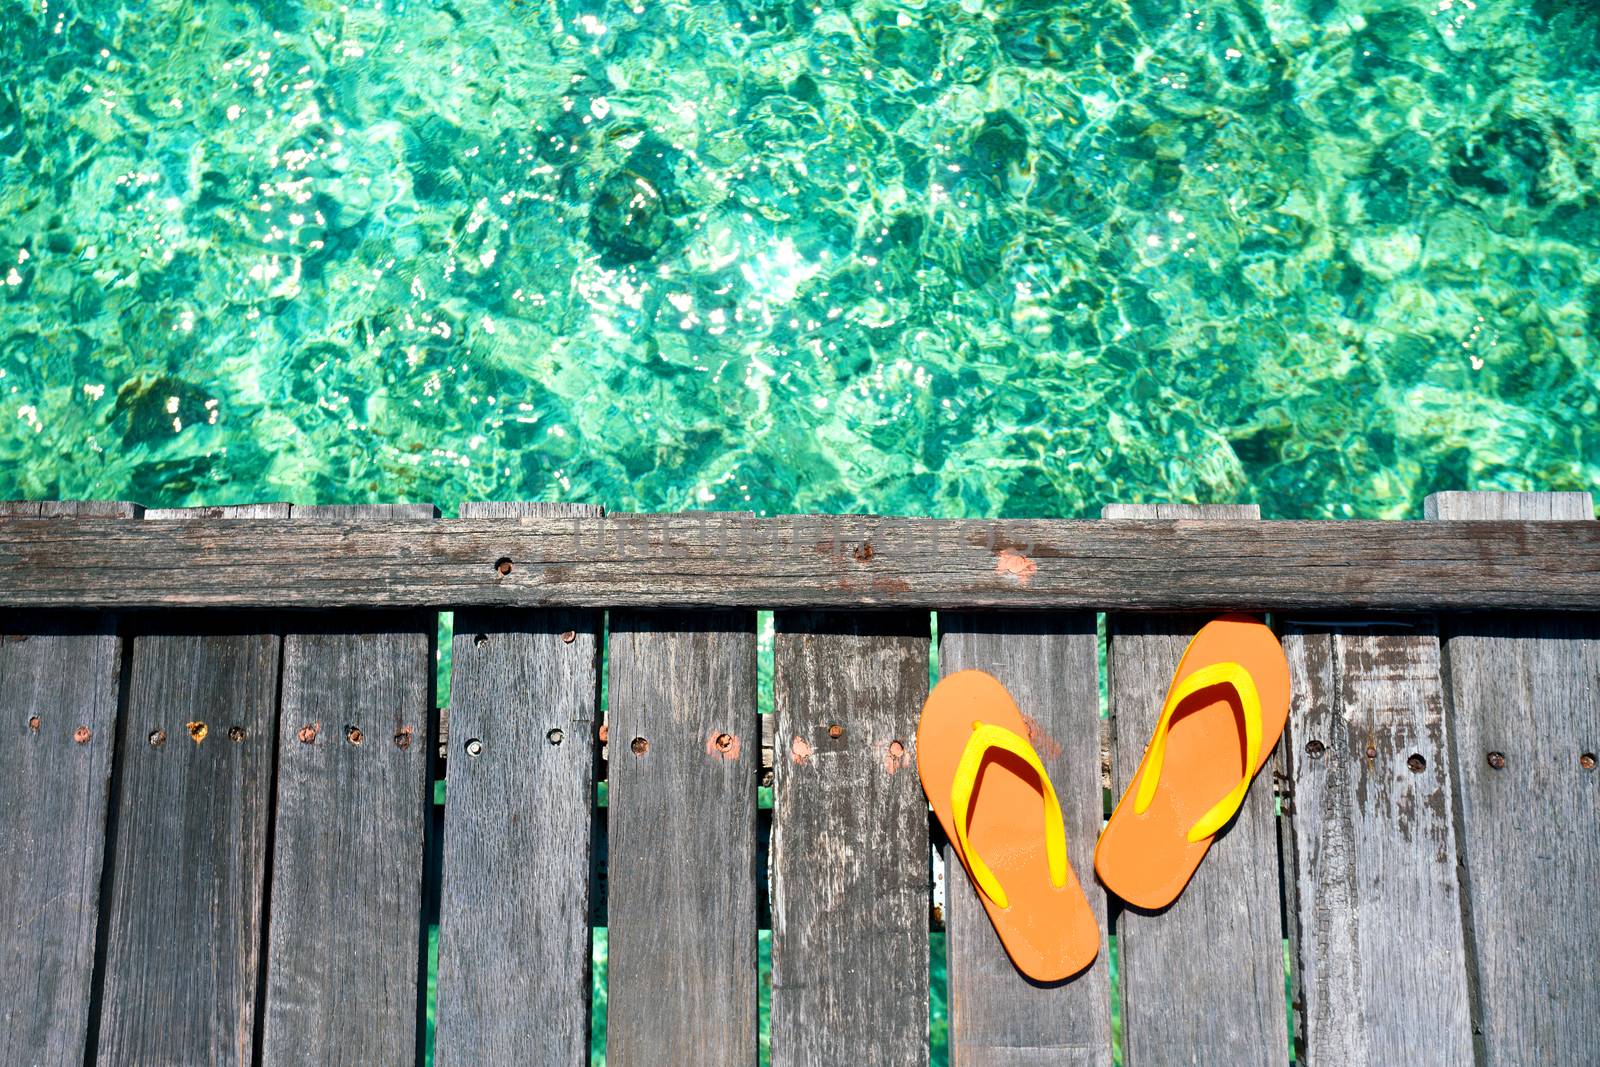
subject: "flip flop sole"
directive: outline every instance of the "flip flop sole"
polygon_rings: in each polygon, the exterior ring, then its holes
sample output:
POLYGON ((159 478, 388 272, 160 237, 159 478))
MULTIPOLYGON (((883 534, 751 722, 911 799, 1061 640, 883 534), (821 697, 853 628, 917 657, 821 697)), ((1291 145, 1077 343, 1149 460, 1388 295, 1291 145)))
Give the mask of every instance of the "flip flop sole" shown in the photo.
MULTIPOLYGON (((981 892, 977 893, 1007 954, 1022 973, 1039 982, 1057 982, 1083 970, 1095 960, 1100 942, 1098 923, 1069 865, 1064 886, 1052 885, 1045 846, 1044 795, 1036 775, 1023 760, 1008 752, 992 750, 984 757, 970 809, 968 841, 1000 882, 1010 906, 1000 909, 981 892)), ((1027 739, 1030 729, 1009 692, 991 674, 971 669, 945 676, 929 695, 919 724, 916 747, 919 773, 931 805, 964 868, 954 824, 952 784, 975 720, 1000 726, 1027 739)))

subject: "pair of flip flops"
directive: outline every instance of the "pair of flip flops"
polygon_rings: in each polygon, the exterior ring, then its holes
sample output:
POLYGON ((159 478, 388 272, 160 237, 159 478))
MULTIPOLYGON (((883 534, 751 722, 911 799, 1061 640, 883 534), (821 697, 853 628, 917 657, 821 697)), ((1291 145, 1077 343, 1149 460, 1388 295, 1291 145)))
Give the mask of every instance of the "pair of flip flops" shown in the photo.
MULTIPOLYGON (((1011 959, 1024 974, 1040 982, 1060 981, 1090 966, 1101 941, 1095 916, 1068 862, 1064 820, 1054 789, 1015 701, 999 681, 981 670, 964 670, 941 679, 927 700, 917 733, 917 767, 928 798, 1011 959)), ((1103 886, 1131 905, 1153 911, 1170 905, 1186 886, 1217 835, 1231 821, 1285 726, 1289 702, 1289 668, 1276 637, 1258 618, 1230 614, 1209 622, 1191 641, 1176 670, 1156 728, 1137 773, 1099 837, 1094 868, 1103 886)))

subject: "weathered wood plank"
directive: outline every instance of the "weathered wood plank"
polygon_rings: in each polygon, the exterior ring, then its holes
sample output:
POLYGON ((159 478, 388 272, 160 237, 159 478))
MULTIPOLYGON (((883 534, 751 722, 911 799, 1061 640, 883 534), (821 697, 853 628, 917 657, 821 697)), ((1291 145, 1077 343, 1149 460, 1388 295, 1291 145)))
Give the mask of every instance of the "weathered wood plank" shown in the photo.
MULTIPOLYGON (((1097 664, 1099 643, 1093 614, 945 613, 938 615, 940 676, 968 668, 988 671, 1006 686, 1035 725, 1032 738, 1063 807, 1071 865, 1092 906, 1102 931, 1106 929, 1105 892, 1093 878, 1093 849, 1104 820, 1100 776, 1100 725, 1097 664)), ((1103 933, 1100 956, 1088 970, 1064 983, 1043 986, 1024 978, 1010 961, 957 857, 945 846, 951 1062, 1016 1067, 1110 1066, 1109 963, 1103 933)))
MULTIPOLYGON (((263 1064, 409 1064, 417 1061, 422 1015, 419 976, 426 962, 421 918, 425 838, 428 819, 435 617, 426 611, 395 613, 342 613, 296 620, 284 636, 273 869, 271 879, 263 1064)), ((314 509, 296 508, 294 517, 325 518, 314 509)), ((434 511, 426 505, 411 508, 412 515, 434 511)))
POLYGON ((397 606, 656 607, 661 606, 1124 609, 1133 610, 1302 609, 1432 610, 1469 609, 1600 609, 1600 529, 1594 522, 1254 522, 1245 527, 1210 521, 969 521, 823 516, 769 518, 707 513, 694 515, 465 519, 418 523, 352 518, 290 524, 246 520, 170 523, 0 518, 0 603, 36 607, 393 607, 397 606))
MULTIPOLYGON (((590 979, 589 884, 601 622, 599 612, 470 609, 455 614, 451 691, 455 730, 445 820, 435 1063, 442 1067, 508 1064, 574 1067, 589 1062, 590 979)), ((564 505, 462 505, 463 516, 558 513, 564 505)))
MULTIPOLYGON (((91 1000, 117 709, 121 682, 122 646, 113 617, 88 613, 0 613, 0 858, 0 1034, 0 1064, 81 1064, 93 1032, 91 1000)), ((66 502, 0 501, 0 516, 71 518, 76 516, 137 517, 138 504, 100 501, 66 502)))
MULTIPOLYGON (((1234 823, 1219 836, 1182 896, 1167 910, 1155 915, 1123 905, 1117 918, 1124 1054, 1128 1067, 1184 1063, 1283 1064, 1288 1058, 1275 801, 1271 776, 1280 764, 1275 754, 1250 791, 1234 823)), ((1114 614, 1107 619, 1110 646, 1108 675, 1112 738, 1113 799, 1120 799, 1133 779, 1160 712, 1172 675, 1190 638, 1207 620, 1205 616, 1134 616, 1114 614)), ((1231 520, 1240 539, 1248 540, 1259 511, 1254 506, 1164 506, 1163 516, 1231 520)))
POLYGON ((82 1065, 90 1026, 92 981, 121 660, 121 646, 113 620, 102 615, 0 613, 0 858, 0 1033, 0 1064, 82 1065))
MULTIPOLYGON (((269 617, 186 613, 151 617, 133 623, 126 708, 120 730, 119 818, 111 876, 98 1056, 100 1063, 250 1063, 253 1059, 272 770, 276 744, 276 703, 281 638, 277 621, 269 617)), ((288 504, 220 508, 147 510, 146 521, 250 517, 287 519, 288 504)))
POLYGON ((929 618, 925 613, 822 614, 782 612, 776 617, 774 706, 779 743, 774 800, 771 1054, 773 1066, 846 1063, 871 1067, 911 1067, 928 1063, 929 968, 928 963, 929 856, 927 804, 915 771, 915 730, 929 682, 929 618))
POLYGON ((20 501, 0 501, 0 518, 138 519, 144 512, 142 505, 126 501, 20 501))
POLYGON ((1294 874, 1288 904, 1296 912, 1298 995, 1302 1020, 1295 1039, 1305 1063, 1357 1066, 1423 1062, 1442 1065, 1470 1064, 1473 1056, 1447 733, 1436 626, 1431 620, 1288 620, 1282 640, 1290 664, 1293 707, 1283 743, 1293 791, 1283 802, 1285 819, 1292 827, 1287 863, 1294 874))
POLYGON ((652 1067, 665 1063, 747 1067, 756 1061, 758 1044, 755 838, 758 737, 754 613, 611 613, 608 732, 611 755, 609 794, 609 923, 607 1062, 614 1067, 652 1067))
MULTIPOLYGON (((1600 920, 1600 772, 1593 768, 1600 746, 1600 617, 1593 615, 1506 616, 1453 614, 1441 620, 1453 723, 1469 950, 1474 961, 1479 1061, 1488 1065, 1572 1062, 1600 1046, 1600 992, 1592 964, 1600 920)), ((1587 494, 1484 494, 1443 494, 1428 500, 1427 514, 1443 519, 1580 519, 1594 514, 1587 494)))

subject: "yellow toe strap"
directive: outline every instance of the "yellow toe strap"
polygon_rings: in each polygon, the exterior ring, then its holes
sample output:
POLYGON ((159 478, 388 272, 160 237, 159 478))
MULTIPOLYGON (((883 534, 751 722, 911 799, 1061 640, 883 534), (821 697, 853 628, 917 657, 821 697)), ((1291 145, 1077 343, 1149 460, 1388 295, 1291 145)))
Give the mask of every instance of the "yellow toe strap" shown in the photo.
POLYGON ((1187 839, 1191 844, 1213 835, 1228 823, 1241 806, 1257 769, 1263 729, 1260 699, 1249 672, 1237 662, 1218 662, 1197 670, 1175 685, 1169 693, 1158 724, 1146 754, 1134 807, 1134 814, 1141 814, 1148 808, 1156 793, 1164 761, 1167 737, 1175 710, 1188 698, 1205 689, 1226 685, 1237 693, 1243 714, 1246 750, 1243 775, 1233 788, 1189 829, 1187 839))
POLYGON ((983 758, 992 748, 1006 751, 1022 759, 1037 774, 1043 789, 1046 852, 1052 884, 1058 889, 1066 886, 1067 864, 1064 822, 1057 796, 1037 752, 1025 738, 1000 726, 974 721, 973 731, 964 749, 953 780, 951 796, 958 845, 978 889, 1000 909, 1009 907, 1006 895, 997 878, 972 848, 968 839, 969 811, 983 758))

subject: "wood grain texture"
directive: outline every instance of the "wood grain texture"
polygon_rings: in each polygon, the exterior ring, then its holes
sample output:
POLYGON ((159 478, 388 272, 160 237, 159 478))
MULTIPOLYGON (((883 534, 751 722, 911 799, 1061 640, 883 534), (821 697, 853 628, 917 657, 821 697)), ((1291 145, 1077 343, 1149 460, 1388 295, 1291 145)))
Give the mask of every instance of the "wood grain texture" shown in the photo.
POLYGON ((1581 521, 1595 519, 1595 510, 1592 495, 1587 492, 1442 492, 1428 495, 1424 502, 1424 515, 1427 520, 1484 521, 1581 521))
POLYGON ((1032 739, 1057 792, 1066 824, 1069 861, 1091 904, 1102 932, 1100 955, 1090 969, 1063 983, 1041 985, 1021 976, 1006 954, 977 895, 950 846, 945 846, 947 944, 951 1063, 955 1065, 993 1065, 997 1067, 1110 1067, 1111 1053, 1105 893, 1093 877, 1093 849, 1104 820, 1100 776, 1100 725, 1097 664, 1099 643, 1094 614, 944 613, 938 616, 940 676, 966 669, 985 670, 1003 683, 1035 726, 1032 739))
MULTIPOLYGON (((455 614, 451 692, 455 732, 445 815, 435 1062, 441 1067, 514 1064, 536 1067, 572 1067, 589 1063, 590 979, 589 880, 599 682, 601 615, 595 611, 470 610, 455 614)), ((551 513, 562 505, 463 505, 463 515, 551 513)))
POLYGON ((614 1067, 655 1067, 660 1064, 749 1067, 758 1057, 755 833, 756 829, 758 736, 754 613, 653 613, 613 612, 610 621, 608 736, 611 754, 609 794, 609 930, 607 1063, 614 1067))
POLYGON ((142 506, 136 503, 124 501, 0 501, 0 517, 31 518, 92 518, 137 519, 145 512, 142 506))
MULTIPOLYGON (((117 709, 121 682, 122 646, 113 617, 86 613, 0 612, 0 858, 0 1040, 0 1064, 81 1064, 91 1030, 91 998, 117 709)), ((96 501, 64 502, 2 501, 0 516, 70 518, 85 516, 133 518, 140 512, 134 503, 96 501)))
MULTIPOLYGON (((117 805, 120 817, 111 877, 98 1057, 100 1063, 250 1063, 253 1057, 273 762, 276 746, 280 624, 272 617, 182 613, 138 620, 131 638, 129 686, 120 733, 122 755, 117 805)), ((288 504, 145 511, 146 521, 288 516, 288 504)))
POLYGON ((91 995, 122 647, 112 618, 89 614, 0 612, 0 1064, 82 1065, 90 1027, 91 995))
POLYGON ((273 869, 271 879, 263 1064, 410 1064, 419 1062, 418 1038, 423 1010, 419 979, 425 960, 422 925, 424 851, 431 792, 429 774, 436 619, 430 612, 350 613, 296 619, 284 636, 273 869))
POLYGON ((1283 810, 1293 832, 1287 861, 1295 876, 1288 904, 1297 914, 1297 1002, 1302 1006, 1295 1041, 1303 1062, 1361 1067, 1417 1062, 1446 1066, 1471 1064, 1473 1057, 1466 952, 1462 928, 1448 735, 1436 627, 1431 619, 1382 622, 1370 619, 1290 621, 1282 637, 1291 672, 1292 714, 1283 744, 1294 789, 1283 810))
MULTIPOLYGON (((1600 988, 1593 976, 1600 898, 1600 772, 1584 767, 1582 756, 1600 754, 1600 616, 1552 615, 1531 618, 1500 615, 1451 615, 1442 619, 1458 782, 1460 850, 1464 862, 1468 946, 1474 961, 1479 1060, 1487 1065, 1578 1062, 1600 1046, 1600 988)), ((1430 500, 1428 513, 1455 520, 1491 516, 1574 518, 1594 511, 1585 494, 1454 494, 1430 500)))
POLYGON ((928 809, 915 769, 915 731, 929 682, 929 618, 925 613, 857 614, 781 612, 776 616, 774 704, 779 741, 771 850, 773 899, 771 1052, 773 1067, 845 1063, 867 1067, 913 1067, 928 1064, 929 969, 928 964, 929 864, 928 809))
MULTIPOLYGON (((1233 824, 1218 837, 1187 888, 1172 906, 1155 915, 1123 905, 1116 922, 1119 946, 1124 1062, 1130 1067, 1172 1064, 1284 1064, 1289 1052, 1285 1005, 1278 849, 1273 778, 1280 756, 1275 752, 1258 776, 1233 824)), ((1109 656, 1108 675, 1112 739, 1113 801, 1120 799, 1136 774, 1182 653, 1207 616, 1108 616, 1109 656)), ((1232 520, 1242 540, 1257 526, 1254 507, 1164 505, 1167 516, 1232 520)))
POLYGON ((1255 522, 1244 525, 1177 519, 1084 522, 1043 520, 967 521, 841 516, 753 517, 737 514, 474 518, 428 522, 347 517, 338 509, 314 509, 320 521, 287 524, 262 520, 147 522, 0 517, 0 603, 36 607, 522 607, 979 608, 1189 610, 1333 608, 1387 610, 1600 608, 1600 529, 1594 522, 1255 522))

